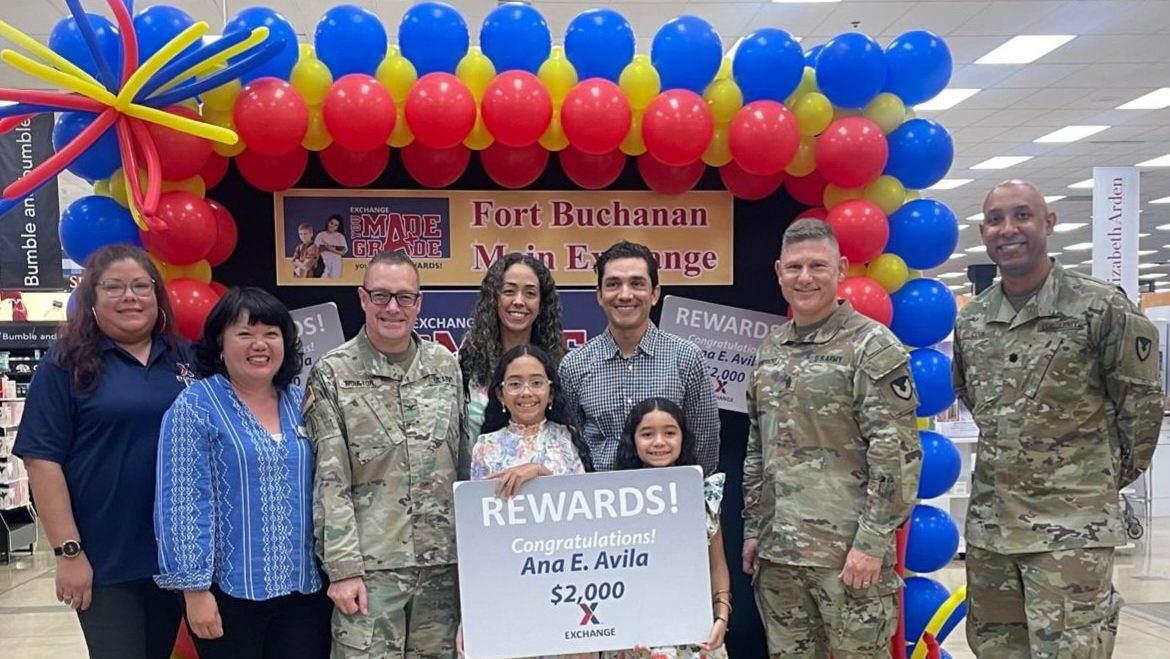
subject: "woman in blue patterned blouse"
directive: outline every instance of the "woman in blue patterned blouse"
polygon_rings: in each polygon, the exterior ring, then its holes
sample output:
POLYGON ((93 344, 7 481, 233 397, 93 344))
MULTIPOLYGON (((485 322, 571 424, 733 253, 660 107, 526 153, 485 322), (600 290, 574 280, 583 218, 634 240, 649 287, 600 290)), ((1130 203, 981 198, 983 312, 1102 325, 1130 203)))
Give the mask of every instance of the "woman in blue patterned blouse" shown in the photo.
POLYGON ((200 379, 188 388, 164 416, 159 449, 155 522, 161 572, 155 579, 164 588, 183 591, 187 619, 201 659, 281 657, 325 658, 329 651, 331 602, 323 594, 321 573, 313 553, 311 503, 314 457, 301 417, 302 391, 291 385, 303 359, 294 321, 283 304, 261 288, 232 288, 210 312, 196 350, 200 379))

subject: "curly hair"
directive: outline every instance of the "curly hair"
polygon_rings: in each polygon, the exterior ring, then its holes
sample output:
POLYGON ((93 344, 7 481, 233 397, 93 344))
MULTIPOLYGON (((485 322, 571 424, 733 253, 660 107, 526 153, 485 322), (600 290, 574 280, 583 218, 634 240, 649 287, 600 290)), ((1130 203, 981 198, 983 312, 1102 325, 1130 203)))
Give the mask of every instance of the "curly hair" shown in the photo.
POLYGON ((223 357, 223 339, 228 327, 246 313, 250 326, 258 323, 281 328, 284 358, 273 379, 275 389, 282 390, 292 383, 299 372, 303 361, 303 349, 295 323, 286 306, 273 295, 258 287, 232 287, 213 308, 206 319, 202 336, 195 346, 197 377, 205 378, 215 374, 222 374, 230 380, 223 357))
POLYGON ((123 261, 133 261, 143 269, 154 283, 154 292, 158 313, 153 331, 159 335, 171 353, 180 354, 181 340, 177 332, 175 318, 161 274, 142 248, 123 244, 117 244, 100 248, 87 259, 83 275, 75 291, 75 311, 61 328, 59 338, 54 349, 54 362, 59 366, 70 371, 73 383, 80 393, 91 392, 102 372, 102 332, 97 323, 93 310, 97 302, 97 286, 111 265, 123 261))
POLYGON ((692 431, 688 428, 683 411, 680 406, 666 398, 652 397, 643 401, 632 408, 626 419, 616 451, 615 462, 615 470, 636 469, 643 467, 643 463, 637 451, 635 439, 638 427, 646 414, 655 411, 661 411, 671 415, 679 426, 682 438, 680 454, 673 466, 698 465, 696 450, 697 440, 692 431))
POLYGON ((473 388, 486 385, 503 351, 498 310, 498 302, 506 270, 517 263, 527 265, 537 276, 540 291, 540 307, 531 329, 530 343, 549 355, 555 371, 566 352, 564 340, 562 307, 554 279, 546 266, 530 254, 512 252, 499 259, 490 266, 482 281, 472 314, 472 323, 458 352, 460 367, 466 392, 470 392, 473 388))
POLYGON ((523 356, 530 356, 538 360, 544 368, 549 384, 550 406, 545 415, 546 419, 564 426, 569 430, 571 439, 586 472, 593 472, 593 465, 590 449, 576 425, 574 417, 570 411, 567 398, 563 393, 557 374, 557 369, 550 356, 542 349, 533 345, 520 345, 509 349, 500 359, 492 375, 489 390, 489 401, 486 408, 481 433, 486 434, 508 426, 509 416, 498 395, 502 388, 507 366, 513 361, 523 356))

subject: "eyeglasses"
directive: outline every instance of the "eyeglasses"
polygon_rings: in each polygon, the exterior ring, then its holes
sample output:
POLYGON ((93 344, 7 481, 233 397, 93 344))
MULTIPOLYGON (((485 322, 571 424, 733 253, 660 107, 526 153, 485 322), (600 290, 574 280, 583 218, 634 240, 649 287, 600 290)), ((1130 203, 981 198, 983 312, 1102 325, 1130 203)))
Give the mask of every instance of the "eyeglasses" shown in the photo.
POLYGON ((542 378, 534 378, 528 381, 516 380, 507 380, 502 383, 502 389, 509 394, 516 395, 520 394, 526 388, 535 393, 540 393, 546 391, 549 387, 549 380, 542 378))
POLYGON ((363 286, 358 287, 367 294, 374 305, 382 307, 388 305, 392 299, 395 300, 400 308, 411 308, 416 305, 420 297, 418 293, 409 291, 393 292, 377 289, 371 290, 363 286))
POLYGON ((151 279, 137 279, 128 284, 119 280, 107 280, 99 283, 97 287, 104 297, 114 299, 123 297, 128 289, 137 297, 144 298, 150 296, 153 292, 155 288, 155 282, 151 279))

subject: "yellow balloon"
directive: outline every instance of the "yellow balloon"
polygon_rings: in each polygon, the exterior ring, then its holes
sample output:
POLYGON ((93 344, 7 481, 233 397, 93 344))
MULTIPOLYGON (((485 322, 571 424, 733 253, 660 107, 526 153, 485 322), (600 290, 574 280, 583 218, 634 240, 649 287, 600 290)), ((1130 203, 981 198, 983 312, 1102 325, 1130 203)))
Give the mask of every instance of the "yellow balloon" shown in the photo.
POLYGON ((801 138, 797 151, 793 159, 785 169, 785 172, 794 177, 802 177, 811 174, 816 168, 815 148, 816 144, 816 138, 810 136, 801 138))
POLYGON ((907 281, 915 279, 922 278, 924 275, 921 270, 909 269, 908 272, 908 276, 907 281))
POLYGON ((863 197, 874 203, 888 216, 892 214, 904 204, 906 192, 900 180, 888 175, 881 175, 865 188, 863 197))
POLYGON ((109 180, 109 196, 115 200, 120 205, 124 207, 129 207, 129 195, 127 187, 127 182, 122 169, 118 168, 111 176, 109 180))
POLYGON ((904 261, 897 255, 890 253, 883 253, 870 262, 867 268, 867 276, 877 282, 887 292, 892 294, 901 288, 908 279, 909 271, 904 261))
POLYGON ((921 199, 921 192, 918 190, 906 189, 905 194, 904 203, 914 200, 921 199))
POLYGON ((389 145, 395 148, 401 148, 406 146, 414 141, 414 136, 408 124, 405 116, 403 107, 400 105, 397 110, 397 118, 394 129, 388 141, 389 145))
POLYGON ((838 107, 834 106, 833 111, 833 120, 841 119, 846 117, 861 116, 862 112, 860 109, 838 107))
POLYGON ((90 74, 35 39, 4 21, 0 20, 0 35, 17 45, 25 49, 44 62, 63 72, 77 77, 100 88, 102 84, 90 74))
POLYGON ((242 89, 240 81, 236 79, 205 92, 201 96, 205 109, 209 109, 224 112, 231 111, 238 96, 242 89))
POLYGON ((661 81, 658 73, 647 59, 636 58, 625 67, 619 76, 619 84, 633 110, 644 110, 661 90, 661 81))
POLYGON ((13 50, 7 49, 0 51, 0 60, 20 71, 48 83, 53 87, 60 87, 77 93, 107 105, 111 105, 116 100, 115 96, 103 87, 45 65, 13 50))
POLYGON ((148 257, 162 276, 164 282, 168 281, 172 278, 170 274, 171 269, 173 266, 154 255, 148 252, 148 257))
POLYGON ((826 96, 817 92, 810 92, 798 99, 792 109, 797 122, 797 126, 801 135, 806 137, 819 135, 827 128, 832 121, 834 116, 832 104, 826 96))
POLYGON ((846 275, 847 277, 866 276, 867 269, 865 264, 855 263, 850 263, 847 268, 846 275))
POLYGON ((494 142, 494 138, 484 124, 482 116, 482 111, 477 111, 477 116, 476 121, 471 132, 464 141, 464 145, 473 150, 477 151, 481 151, 489 147, 494 142))
POLYGON ((210 27, 206 21, 199 21, 186 28, 143 62, 131 75, 121 87, 113 104, 119 111, 127 112, 134 98, 149 79, 155 75, 167 63, 171 61, 182 51, 195 42, 200 40, 210 27))
POLYGON ((724 56, 721 61, 719 69, 714 80, 724 80, 732 78, 732 61, 730 57, 724 56))
POLYGON ((160 91, 166 91, 174 87, 179 83, 193 77, 198 77, 215 72, 228 66, 228 60, 264 42, 268 37, 270 30, 266 27, 260 27, 252 30, 248 37, 216 54, 203 60, 174 76, 160 87, 160 91))
POLYGON ((929 418, 918 417, 916 420, 918 430, 930 430, 931 419, 929 418))
POLYGON ((310 43, 300 43, 298 47, 298 59, 315 59, 316 57, 314 44, 310 43))
POLYGON ((737 84, 731 78, 713 81, 705 90, 703 96, 712 114, 713 122, 717 125, 730 123, 743 104, 743 95, 737 84))
MULTIPOLYGON (((234 121, 231 110, 227 111, 206 111, 203 118, 207 123, 234 131, 234 121)), ((220 155, 227 157, 234 157, 243 151, 247 147, 241 138, 235 144, 213 143, 213 150, 220 155)))
POLYGON ((559 108, 569 92, 578 82, 577 75, 574 67, 564 56, 563 52, 554 48, 552 54, 540 67, 538 71, 538 77, 545 85, 549 93, 555 108, 559 108))
POLYGON ((729 130, 728 125, 715 125, 711 141, 702 157, 705 164, 714 167, 721 167, 728 164, 732 159, 729 143, 729 130))
POLYGON ((547 150, 554 152, 558 152, 566 148, 570 144, 561 124, 560 112, 559 108, 554 110, 553 114, 548 127, 539 140, 539 144, 547 150))
POLYGON ((630 129, 619 147, 623 153, 629 156, 639 156, 647 151, 642 134, 643 110, 636 110, 632 113, 630 129))
POLYGON ((333 82, 332 74, 324 63, 314 58, 308 58, 302 57, 293 68, 289 80, 293 87, 299 91, 306 104, 311 106, 323 104, 333 82))
POLYGON ((823 202, 826 209, 830 210, 844 202, 855 199, 863 198, 864 188, 845 188, 832 184, 828 184, 825 189, 823 195, 823 202))
MULTIPOLYGON (((201 176, 197 175, 187 179, 176 181, 162 181, 161 191, 164 193, 174 191, 182 191, 190 193, 201 198, 205 197, 206 193, 206 184, 201 176)), ((141 186, 145 189, 146 185, 146 175, 140 175, 141 186)))
POLYGON ((309 116, 308 129, 304 138, 301 143, 302 147, 308 150, 318 152, 327 148, 332 144, 333 140, 324 123, 322 109, 318 106, 309 106, 309 116))
POLYGON ((238 135, 232 130, 226 130, 219 126, 209 124, 179 115, 137 104, 131 104, 124 111, 127 115, 191 135, 213 141, 218 143, 231 145, 239 141, 238 135))
POLYGON ((469 89, 477 102, 481 101, 487 85, 492 81, 496 74, 495 68, 491 61, 483 54, 479 47, 472 46, 456 67, 456 75, 469 89))
POLYGON ((864 108, 863 115, 879 126, 883 133, 888 134, 900 126, 904 119, 906 109, 901 99, 897 96, 888 92, 879 94, 864 108))
POLYGON ((169 265, 168 271, 170 276, 168 280, 185 278, 194 279, 203 283, 210 283, 212 276, 212 272, 210 264, 206 259, 186 266, 169 265))
POLYGON ((93 182, 93 187, 95 195, 107 196, 111 196, 110 187, 110 179, 102 179, 93 182))
POLYGON ((794 107, 795 102, 807 94, 819 91, 816 81, 814 68, 806 66, 803 70, 801 80, 796 88, 785 101, 785 105, 790 108, 794 107))
POLYGON ((401 107, 405 102, 411 88, 417 80, 417 71, 411 62, 401 55, 397 47, 391 47, 385 59, 380 63, 375 76, 380 83, 389 90, 396 104, 401 107))
POLYGON ((904 120, 912 119, 917 117, 917 115, 913 108, 906 108, 905 111, 904 120))

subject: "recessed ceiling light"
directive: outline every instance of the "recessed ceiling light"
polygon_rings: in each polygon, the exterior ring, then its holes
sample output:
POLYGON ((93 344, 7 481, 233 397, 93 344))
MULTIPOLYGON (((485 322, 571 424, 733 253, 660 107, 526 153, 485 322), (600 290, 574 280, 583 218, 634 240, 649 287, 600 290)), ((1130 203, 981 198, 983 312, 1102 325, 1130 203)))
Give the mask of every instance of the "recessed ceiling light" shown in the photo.
POLYGON ((1066 186, 1071 189, 1093 189, 1093 179, 1089 178, 1066 186))
POLYGON ((981 222, 983 219, 983 213, 981 212, 972 215, 965 218, 968 221, 977 222, 981 222))
POLYGON ((1065 199, 1068 195, 1048 195, 1043 197, 1046 203, 1053 203, 1060 200, 1065 199))
POLYGON ((1154 204, 1170 204, 1170 196, 1152 200, 1147 203, 1154 204))
POLYGON ((1093 242, 1083 242, 1070 245, 1066 246, 1065 249, 1067 251, 1087 251, 1093 248, 1093 242))
POLYGON ((949 109, 968 99, 982 90, 978 88, 948 88, 943 90, 933 98, 923 103, 913 106, 914 111, 939 111, 949 109))
POLYGON ((1141 162, 1137 163, 1136 166, 1141 167, 1170 167, 1170 154, 1169 154, 1141 162))
POLYGON ((975 61, 976 64, 1025 64, 1033 62, 1063 45, 1074 39, 1076 35, 1020 35, 1010 39, 1000 46, 975 61))
POLYGON ((949 272, 938 275, 937 278, 942 279, 951 279, 964 277, 966 273, 958 272, 949 272))
POLYGON ((943 179, 928 188, 930 190, 942 191, 955 189, 973 181, 975 179, 965 178, 961 178, 959 179, 943 179))
POLYGON ((1155 90, 1117 107, 1116 109, 1123 110, 1153 110, 1164 109, 1170 106, 1170 87, 1164 87, 1155 90))
POLYGON ((951 255, 947 260, 955 260, 964 258, 968 255, 964 252, 958 252, 951 255))
POLYGON ((982 245, 979 245, 971 247, 965 249, 964 252, 971 254, 984 252, 986 251, 986 247, 982 245))
POLYGON ((1070 125, 1035 139, 1033 143, 1068 143, 1077 141, 1103 131, 1110 127, 1106 125, 1070 125))
POLYGON ((971 169, 976 170, 990 170, 1005 169, 1027 161, 1032 159, 1034 156, 995 156, 972 166, 971 169))
POLYGON ((1054 227, 1053 231, 1057 233, 1067 233, 1075 231, 1087 226, 1087 223, 1057 223, 1054 227))

